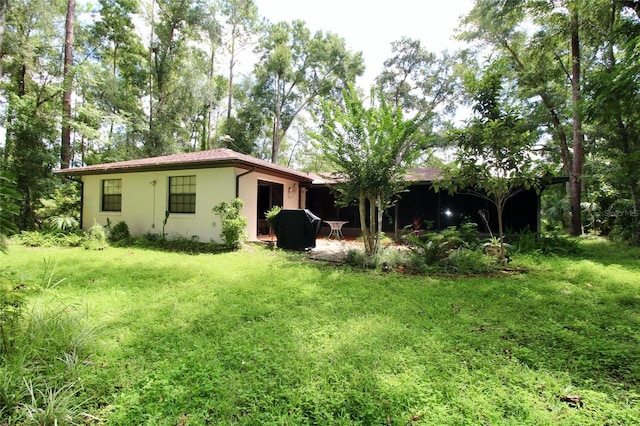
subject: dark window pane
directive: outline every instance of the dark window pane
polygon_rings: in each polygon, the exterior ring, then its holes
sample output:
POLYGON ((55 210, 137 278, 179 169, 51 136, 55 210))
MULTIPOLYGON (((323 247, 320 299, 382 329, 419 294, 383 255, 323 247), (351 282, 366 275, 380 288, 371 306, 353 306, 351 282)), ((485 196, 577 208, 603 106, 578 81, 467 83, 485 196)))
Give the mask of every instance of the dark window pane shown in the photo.
POLYGON ((196 191, 196 176, 178 176, 176 177, 170 177, 169 184, 169 212, 174 213, 195 213, 196 191))
POLYGON ((102 181, 102 211, 121 211, 122 193, 122 179, 107 179, 102 181))

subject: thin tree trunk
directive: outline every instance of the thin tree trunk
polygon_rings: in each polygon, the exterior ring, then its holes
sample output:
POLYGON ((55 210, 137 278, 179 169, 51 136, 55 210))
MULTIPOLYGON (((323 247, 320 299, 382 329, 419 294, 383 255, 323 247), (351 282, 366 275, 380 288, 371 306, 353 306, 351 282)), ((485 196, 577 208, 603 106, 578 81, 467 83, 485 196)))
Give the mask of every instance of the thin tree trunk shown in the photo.
MULTIPOLYGON (((205 141, 203 149, 211 149, 211 123, 213 103, 210 97, 206 103, 205 124, 205 134, 204 141, 205 141)), ((209 89, 211 89, 213 78, 214 71, 215 53, 215 49, 211 41, 211 53, 210 57, 208 73, 207 77, 209 89)), ((208 96, 211 96, 210 92, 208 96)))
POLYGON ((380 249, 382 235, 383 217, 383 211, 380 196, 378 196, 376 206, 377 204, 377 226, 375 242, 375 250, 374 254, 377 254, 380 249))
POLYGON ((7 0, 0 0, 0 76, 4 75, 3 74, 2 63, 2 59, 4 55, 3 43, 4 37, 6 18, 8 9, 8 5, 9 1, 7 0))
POLYGON ((371 251, 371 247, 369 245, 369 231, 366 224, 367 211, 366 210, 366 198, 363 193, 359 193, 359 205, 358 203, 359 210, 360 222, 361 230, 365 251, 368 255, 371 251))
POLYGON ((281 92, 280 91, 281 79, 279 74, 276 83, 276 93, 275 108, 276 108, 273 128, 272 147, 271 163, 277 163, 277 158, 279 153, 280 143, 281 142, 279 133, 281 118, 282 117, 281 92))
POLYGON ((575 9, 571 15, 571 42, 572 64, 572 90, 573 112, 573 163, 570 178, 571 192, 570 207, 571 213, 570 234, 576 236, 582 234, 581 205, 582 182, 584 163, 584 135, 582 129, 582 120, 580 111, 581 89, 581 58, 579 32, 579 18, 578 13, 575 9))
POLYGON ((75 13, 75 0, 68 0, 65 28, 65 44, 63 74, 64 88, 62 106, 63 113, 62 120, 61 165, 62 170, 70 167, 71 156, 71 121, 72 111, 71 102, 73 83, 72 69, 73 61, 73 40, 75 13))

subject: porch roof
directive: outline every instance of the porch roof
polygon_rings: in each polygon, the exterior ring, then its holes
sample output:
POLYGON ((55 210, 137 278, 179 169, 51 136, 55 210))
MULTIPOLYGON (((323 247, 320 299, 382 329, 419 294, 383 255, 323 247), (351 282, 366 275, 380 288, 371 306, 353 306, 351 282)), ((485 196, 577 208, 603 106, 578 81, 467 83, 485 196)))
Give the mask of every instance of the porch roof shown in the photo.
MULTIPOLYGON (((405 175, 405 181, 410 182, 425 182, 427 183, 432 182, 440 178, 442 173, 440 169, 434 168, 416 168, 405 175)), ((329 173, 327 174, 321 174, 311 173, 309 174, 313 179, 312 184, 320 186, 334 184, 341 181, 342 177, 339 175, 329 173)))

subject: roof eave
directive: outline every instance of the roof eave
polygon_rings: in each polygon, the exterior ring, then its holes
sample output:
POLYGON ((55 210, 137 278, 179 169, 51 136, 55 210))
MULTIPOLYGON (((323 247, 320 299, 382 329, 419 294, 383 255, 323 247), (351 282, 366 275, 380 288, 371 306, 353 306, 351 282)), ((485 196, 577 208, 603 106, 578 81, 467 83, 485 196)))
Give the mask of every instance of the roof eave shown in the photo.
POLYGON ((211 160, 196 162, 193 161, 181 163, 140 165, 128 166, 106 167, 88 169, 84 168, 73 169, 73 168, 57 170, 53 172, 60 175, 71 176, 100 175, 108 174, 131 173, 162 171, 187 170, 213 168, 236 167, 248 170, 253 170, 273 176, 296 180, 300 182, 311 183, 312 179, 303 175, 269 168, 261 165, 239 159, 231 159, 227 160, 211 160))

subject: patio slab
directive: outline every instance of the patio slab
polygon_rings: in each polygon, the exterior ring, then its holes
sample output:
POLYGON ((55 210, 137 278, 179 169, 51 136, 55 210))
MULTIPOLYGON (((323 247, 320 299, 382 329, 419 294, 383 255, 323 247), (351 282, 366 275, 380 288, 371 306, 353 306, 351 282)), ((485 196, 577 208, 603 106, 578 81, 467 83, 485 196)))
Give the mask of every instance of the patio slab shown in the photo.
POLYGON ((341 264, 345 261, 348 251, 352 249, 362 249, 362 243, 341 239, 343 240, 331 240, 322 238, 316 239, 316 247, 309 251, 309 259, 314 260, 324 261, 341 264))

